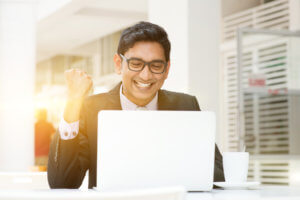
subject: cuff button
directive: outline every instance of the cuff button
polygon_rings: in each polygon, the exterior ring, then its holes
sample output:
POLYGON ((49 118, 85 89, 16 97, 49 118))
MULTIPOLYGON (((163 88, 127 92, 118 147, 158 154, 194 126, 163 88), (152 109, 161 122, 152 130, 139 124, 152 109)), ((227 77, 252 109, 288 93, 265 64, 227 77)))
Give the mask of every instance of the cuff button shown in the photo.
POLYGON ((75 136, 76 136, 76 132, 73 132, 72 135, 75 136))
POLYGON ((66 133, 65 131, 64 136, 66 136, 67 138, 68 134, 67 131, 66 133))

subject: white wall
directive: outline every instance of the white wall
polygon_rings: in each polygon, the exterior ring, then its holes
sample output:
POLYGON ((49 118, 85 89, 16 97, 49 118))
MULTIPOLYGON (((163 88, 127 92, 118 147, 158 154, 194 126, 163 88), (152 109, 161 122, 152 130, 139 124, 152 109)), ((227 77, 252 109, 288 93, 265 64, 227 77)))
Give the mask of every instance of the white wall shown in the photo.
POLYGON ((35 43, 36 21, 36 8, 32 1, 20 0, 0 0, 0 77, 0 164, 0 171, 28 171, 30 167, 34 164, 34 106, 33 97, 34 93, 35 77, 35 43))
MULTIPOLYGON (((165 28, 169 35, 171 43, 171 67, 169 77, 165 84, 164 88, 176 91, 189 93, 193 95, 196 95, 202 110, 208 110, 216 112, 217 118, 218 128, 217 132, 219 133, 220 121, 219 78, 220 80, 219 65, 219 41, 221 9, 220 0, 189 0, 185 1, 181 0, 173 1, 175 0, 149 0, 148 13, 149 21, 160 25, 165 28)), ((220 137, 217 133, 217 143, 221 144, 220 137)))
POLYGON ((168 33, 171 44, 171 56, 170 54, 171 66, 169 76, 165 83, 164 88, 180 92, 188 92, 189 80, 189 68, 186 66, 189 66, 189 43, 188 45, 189 38, 188 36, 189 32, 188 25, 189 27, 188 12, 188 1, 175 0, 149 0, 148 7, 148 18, 150 22, 158 24, 164 28, 168 33))
POLYGON ((221 0, 222 6, 222 17, 225 17, 232 14, 245 10, 252 8, 261 4, 261 0, 221 0))
POLYGON ((220 81, 219 63, 220 25, 220 9, 221 9, 219 0, 212 0, 208 1, 200 0, 190 0, 189 7, 189 92, 196 95, 202 110, 206 110, 215 111, 217 115, 217 142, 221 143, 219 135, 220 107, 219 95, 220 91, 219 85, 220 81))

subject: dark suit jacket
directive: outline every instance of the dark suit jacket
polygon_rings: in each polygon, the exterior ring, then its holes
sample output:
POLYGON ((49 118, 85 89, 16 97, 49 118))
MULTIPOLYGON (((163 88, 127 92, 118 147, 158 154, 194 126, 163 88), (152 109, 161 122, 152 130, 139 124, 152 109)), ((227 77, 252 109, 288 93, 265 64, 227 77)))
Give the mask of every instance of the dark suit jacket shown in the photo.
MULTIPOLYGON (((56 133, 52 141, 50 148, 48 167, 48 181, 51 188, 79 188, 88 169, 89 171, 89 188, 96 186, 97 142, 97 115, 100 110, 121 110, 120 97, 119 92, 120 88, 120 84, 109 92, 88 97, 83 104, 81 112, 79 130, 79 134, 74 139, 68 140, 61 140, 59 132, 56 133)), ((184 94, 172 92, 164 90, 159 90, 158 95, 158 110, 200 110, 196 97, 184 94)), ((214 181, 224 181, 222 162, 222 157, 216 145, 215 156, 215 160, 214 181)))

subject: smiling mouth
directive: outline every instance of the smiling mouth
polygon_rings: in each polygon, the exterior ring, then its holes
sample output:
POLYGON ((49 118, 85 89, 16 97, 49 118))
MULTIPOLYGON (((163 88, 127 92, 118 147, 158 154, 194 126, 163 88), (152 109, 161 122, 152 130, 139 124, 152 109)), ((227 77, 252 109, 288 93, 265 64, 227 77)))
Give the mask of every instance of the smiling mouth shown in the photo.
POLYGON ((134 81, 137 86, 141 88, 148 88, 154 84, 152 83, 143 83, 138 81, 134 81))

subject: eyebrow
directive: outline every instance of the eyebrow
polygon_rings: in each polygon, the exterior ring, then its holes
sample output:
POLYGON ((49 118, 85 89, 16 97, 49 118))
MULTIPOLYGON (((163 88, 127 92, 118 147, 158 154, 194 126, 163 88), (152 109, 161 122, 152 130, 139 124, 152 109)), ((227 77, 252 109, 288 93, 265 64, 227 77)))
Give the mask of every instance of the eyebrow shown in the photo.
MULTIPOLYGON (((131 57, 127 59, 135 59, 140 60, 146 62, 146 61, 140 58, 136 57, 131 57)), ((158 61, 161 62, 167 62, 161 59, 155 59, 148 62, 158 61)))

